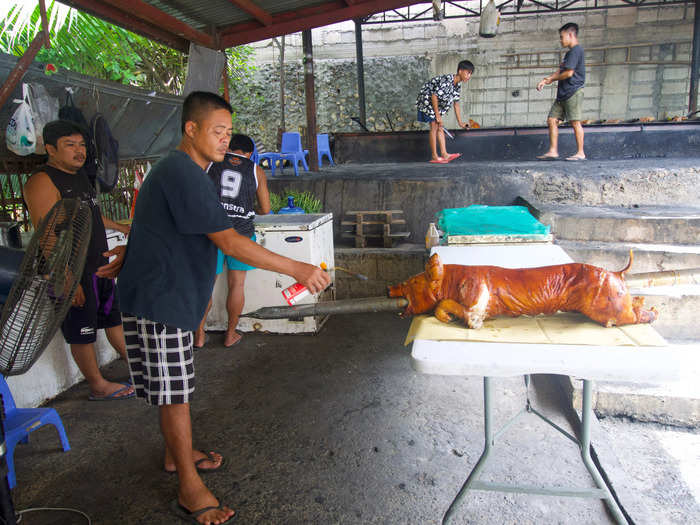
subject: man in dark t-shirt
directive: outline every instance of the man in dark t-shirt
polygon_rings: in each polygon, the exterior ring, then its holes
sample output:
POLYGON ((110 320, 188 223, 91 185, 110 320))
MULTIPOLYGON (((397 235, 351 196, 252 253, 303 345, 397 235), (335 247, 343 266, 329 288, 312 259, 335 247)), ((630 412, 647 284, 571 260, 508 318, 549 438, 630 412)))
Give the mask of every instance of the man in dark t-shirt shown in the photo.
POLYGON ((537 157, 540 160, 555 160, 559 158, 558 147, 558 122, 566 119, 570 122, 574 131, 578 151, 565 159, 569 161, 579 161, 587 159, 584 152, 584 133, 582 124, 583 88, 585 81, 585 73, 584 52, 578 41, 578 25, 574 23, 568 23, 560 28, 559 32, 561 45, 569 49, 564 58, 558 70, 540 81, 537 86, 537 90, 541 91, 543 87, 557 81, 557 95, 549 114, 547 121, 549 130, 550 146, 547 152, 537 157))
MULTIPOLYGON (((46 124, 42 132, 48 156, 47 164, 36 169, 24 187, 24 196, 32 222, 36 226, 60 198, 77 198, 90 208, 92 220, 91 234, 84 269, 70 308, 61 327, 65 340, 69 345, 76 364, 88 383, 90 400, 120 400, 135 396, 131 384, 107 381, 101 374, 95 354, 95 345, 97 330, 104 329, 110 343, 121 357, 127 358, 119 308, 114 279, 103 277, 102 271, 108 264, 108 256, 122 249, 108 253, 105 226, 129 235, 129 227, 114 222, 101 214, 95 191, 86 175, 81 170, 86 159, 85 130, 73 121, 57 120, 46 124)), ((120 265, 121 254, 115 263, 120 265)))
POLYGON ((210 163, 223 161, 232 133, 231 107, 223 98, 209 92, 192 92, 184 101, 182 116, 182 138, 177 150, 171 152, 154 166, 140 189, 123 267, 119 276, 120 297, 130 370, 137 396, 159 409, 160 426, 165 442, 164 469, 169 472, 176 472, 179 480, 178 498, 172 508, 180 517, 205 523, 228 523, 235 515, 233 510, 221 504, 203 483, 198 471, 219 469, 223 459, 220 454, 193 449, 189 402, 194 391, 194 367, 192 349, 192 334, 202 318, 214 283, 217 248, 245 263, 291 276, 315 294, 331 283, 328 274, 319 268, 275 254, 236 232, 220 202, 214 185, 205 172, 210 163))

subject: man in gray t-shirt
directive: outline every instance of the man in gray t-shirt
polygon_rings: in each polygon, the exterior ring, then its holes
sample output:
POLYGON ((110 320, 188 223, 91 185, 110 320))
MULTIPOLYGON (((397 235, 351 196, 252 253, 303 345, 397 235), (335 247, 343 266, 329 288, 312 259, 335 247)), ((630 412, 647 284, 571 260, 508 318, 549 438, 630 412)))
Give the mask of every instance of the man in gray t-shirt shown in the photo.
POLYGON ((583 100, 583 86, 585 82, 585 75, 584 52, 578 41, 578 25, 574 23, 567 23, 559 29, 560 41, 562 46, 569 49, 560 65, 558 70, 540 81, 537 86, 537 90, 541 91, 544 86, 556 81, 558 82, 556 99, 553 104, 547 120, 549 130, 550 146, 546 153, 537 157, 541 160, 555 160, 559 158, 558 149, 558 124, 560 120, 568 120, 573 127, 577 146, 577 153, 565 159, 571 161, 579 161, 587 159, 584 152, 584 134, 581 115, 583 100))

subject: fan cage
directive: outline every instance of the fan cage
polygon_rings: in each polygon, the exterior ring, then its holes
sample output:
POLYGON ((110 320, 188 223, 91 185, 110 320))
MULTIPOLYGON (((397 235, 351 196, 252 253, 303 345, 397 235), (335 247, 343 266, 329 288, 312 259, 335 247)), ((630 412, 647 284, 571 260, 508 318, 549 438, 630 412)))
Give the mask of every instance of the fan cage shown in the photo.
POLYGON ((92 227, 92 215, 89 206, 76 199, 62 199, 57 202, 40 222, 30 242, 20 266, 18 276, 14 281, 0 319, 0 372, 4 375, 18 375, 27 371, 41 355, 65 317, 81 278, 86 258, 92 227))

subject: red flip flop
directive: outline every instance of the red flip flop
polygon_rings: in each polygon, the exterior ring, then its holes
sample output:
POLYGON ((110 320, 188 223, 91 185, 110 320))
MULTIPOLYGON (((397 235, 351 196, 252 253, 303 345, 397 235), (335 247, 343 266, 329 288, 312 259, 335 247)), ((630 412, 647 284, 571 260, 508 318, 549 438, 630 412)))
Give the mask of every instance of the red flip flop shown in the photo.
POLYGON ((458 158, 462 156, 461 155, 460 153, 453 153, 448 155, 448 159, 447 162, 449 162, 458 158))
POLYGON ((439 163, 441 164, 448 163, 450 159, 445 160, 447 159, 437 158, 439 159, 433 159, 428 162, 433 163, 439 163))

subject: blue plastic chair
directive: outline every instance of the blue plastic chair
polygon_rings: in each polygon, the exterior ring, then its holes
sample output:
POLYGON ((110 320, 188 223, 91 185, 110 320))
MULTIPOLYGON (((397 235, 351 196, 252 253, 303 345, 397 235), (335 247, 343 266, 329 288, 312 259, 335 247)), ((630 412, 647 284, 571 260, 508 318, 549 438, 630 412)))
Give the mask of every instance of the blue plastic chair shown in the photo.
POLYGON ((280 168, 283 172, 283 161, 286 160, 290 161, 294 167, 295 175, 298 176, 298 163, 301 162, 305 170, 309 171, 308 165, 305 158, 309 151, 302 149, 301 140, 301 135, 297 132, 286 132, 282 134, 281 152, 276 153, 272 152, 259 155, 259 159, 267 159, 270 165, 272 174, 274 177, 274 164, 280 160, 280 168))
POLYGON ((322 166, 322 158, 325 154, 328 158, 330 166, 336 166, 331 155, 329 140, 328 134, 318 134, 317 137, 318 163, 319 167, 322 166))
POLYGON ((259 155, 255 141, 251 138, 252 142, 253 140, 254 147, 253 151, 250 157, 250 159, 253 163, 258 164, 259 164, 259 155))
POLYGON ((4 405, 5 423, 6 461, 8 469, 8 480, 10 488, 14 488, 16 484, 13 453, 18 442, 28 443, 30 433, 47 424, 53 425, 57 429, 64 452, 70 450, 70 446, 61 420, 55 409, 49 408, 33 408, 23 409, 17 408, 12 395, 4 377, 0 374, 0 393, 3 399, 4 405))

